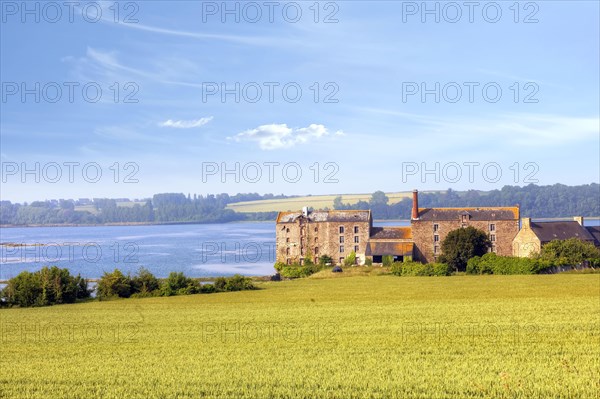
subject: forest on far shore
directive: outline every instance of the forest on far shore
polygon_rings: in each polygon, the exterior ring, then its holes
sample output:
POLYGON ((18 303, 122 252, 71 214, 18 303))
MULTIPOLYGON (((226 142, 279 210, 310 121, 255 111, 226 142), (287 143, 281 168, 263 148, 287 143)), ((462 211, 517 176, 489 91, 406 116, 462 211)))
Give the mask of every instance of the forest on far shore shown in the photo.
MULTIPOLYGON (((291 198, 283 195, 248 193, 231 196, 227 194, 207 195, 185 195, 181 193, 164 193, 155 195, 141 204, 137 203, 130 206, 121 206, 116 199, 96 198, 90 201, 90 210, 76 210, 77 200, 37 201, 21 204, 8 201, 0 201, 0 225, 90 224, 127 223, 221 223, 235 221, 256 221, 275 220, 277 212, 238 213, 225 207, 229 204, 244 201, 291 198)), ((600 185, 596 183, 586 185, 570 186, 559 184, 544 186, 530 185, 522 187, 516 186, 505 186, 500 190, 482 191, 473 190, 463 191, 455 191, 451 189, 443 192, 419 193, 419 207, 457 207, 520 206, 521 215, 536 218, 545 218, 579 216, 600 216, 600 185)), ((413 200, 406 197, 399 202, 390 204, 387 196, 381 191, 376 191, 368 201, 361 201, 351 204, 343 203, 341 196, 334 199, 333 209, 371 209, 375 219, 409 219, 413 200)))

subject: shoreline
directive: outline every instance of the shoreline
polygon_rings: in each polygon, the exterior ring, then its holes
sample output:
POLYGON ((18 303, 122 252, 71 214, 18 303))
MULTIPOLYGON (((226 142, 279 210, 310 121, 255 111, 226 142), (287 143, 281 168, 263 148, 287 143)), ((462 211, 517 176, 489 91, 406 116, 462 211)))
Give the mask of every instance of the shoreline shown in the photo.
MULTIPOLYGON (((24 225, 4 224, 0 225, 0 228, 25 228, 48 227, 91 227, 114 226, 149 226, 172 225, 192 225, 215 224, 242 223, 274 223, 274 220, 236 220, 234 221, 212 222, 197 222, 193 221, 189 222, 184 221, 164 222, 118 222, 91 224, 28 224, 24 225)), ((531 218, 534 221, 548 221, 569 220, 573 220, 573 216, 566 216, 562 217, 531 218)), ((374 219, 373 222, 410 222, 410 219, 374 219)), ((600 216, 584 216, 584 220, 600 220, 600 216)))

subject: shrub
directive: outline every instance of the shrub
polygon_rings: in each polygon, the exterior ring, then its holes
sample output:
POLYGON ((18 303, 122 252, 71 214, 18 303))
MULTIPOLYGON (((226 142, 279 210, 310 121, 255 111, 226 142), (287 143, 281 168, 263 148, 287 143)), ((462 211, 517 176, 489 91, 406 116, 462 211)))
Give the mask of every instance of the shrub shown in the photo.
POLYGON ((442 263, 436 263, 424 264, 417 262, 394 262, 391 267, 392 274, 399 276, 446 276, 451 274, 451 269, 449 265, 442 263))
POLYGON ((584 242, 576 238, 573 238, 565 240, 554 240, 542 246, 540 256, 540 258, 549 261, 554 261, 561 265, 577 265, 585 260, 600 259, 600 250, 593 245, 595 244, 588 242, 584 242))
POLYGON ((185 276, 182 272, 171 272, 168 277, 168 278, 163 281, 160 288, 162 296, 182 295, 186 295, 198 293, 200 290, 199 284, 197 281, 185 276))
POLYGON ((313 274, 322 269, 322 266, 312 265, 306 265, 302 266, 295 264, 288 266, 284 267, 281 271, 281 276, 289 278, 298 278, 307 277, 313 274))
POLYGON ((200 292, 203 293, 212 293, 216 292, 215 287, 213 284, 202 284, 200 287, 200 292))
POLYGON ((281 272, 282 269, 288 265, 282 262, 277 262, 274 264, 274 268, 277 272, 281 272))
POLYGON ((131 284, 132 292, 138 294, 143 294, 140 296, 147 296, 154 291, 158 290, 160 286, 159 280, 150 272, 146 268, 140 268, 135 277, 131 278, 131 284))
POLYGON ((393 260, 393 256, 389 255, 386 255, 382 257, 382 262, 383 266, 387 267, 392 266, 393 260))
POLYGON ((371 266, 373 265, 373 261, 372 258, 366 258, 365 261, 365 266, 371 266))
POLYGON ((346 267, 355 265, 356 261, 356 255, 354 251, 353 251, 347 256, 346 256, 343 262, 343 265, 346 267))
POLYGON ((225 285, 225 291, 233 291, 250 290, 256 288, 253 283, 251 279, 238 274, 233 276, 226 279, 227 281, 225 285))
POLYGON ((131 285, 131 279, 123 274, 120 270, 116 269, 111 273, 105 272, 97 284, 97 292, 99 298, 118 297, 126 298, 131 296, 132 292, 131 285))
POLYGON ((536 274, 555 265, 555 262, 538 258, 526 258, 502 256, 498 256, 494 253, 488 253, 480 257, 476 257, 472 258, 468 261, 466 270, 467 274, 498 274, 502 275, 517 274, 536 274))
POLYGON ((319 259, 319 265, 323 267, 327 266, 327 264, 332 264, 333 262, 333 258, 328 255, 321 255, 319 259))
POLYGON ((22 307, 35 306, 46 306, 64 303, 72 303, 79 299, 83 299, 90 296, 90 292, 87 287, 87 282, 79 276, 71 276, 68 269, 61 269, 54 266, 50 268, 44 267, 38 271, 32 273, 24 271, 8 281, 7 285, 1 294, 2 300, 5 304, 10 306, 17 305, 22 307))

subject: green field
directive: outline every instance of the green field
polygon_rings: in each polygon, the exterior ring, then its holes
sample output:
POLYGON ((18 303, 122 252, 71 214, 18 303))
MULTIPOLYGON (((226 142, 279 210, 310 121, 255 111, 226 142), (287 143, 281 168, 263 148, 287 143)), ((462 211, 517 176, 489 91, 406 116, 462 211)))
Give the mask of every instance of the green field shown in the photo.
POLYGON ((262 290, 191 296, 119 300, 39 308, 1 310, 2 342, 0 398, 436 398, 597 398, 600 388, 599 275, 467 276, 410 278, 371 274, 346 278, 324 278, 322 273, 314 278, 293 281, 261 283, 262 290))
MULTIPOLYGON (((312 207, 315 209, 322 209, 326 207, 333 210, 333 201, 339 195, 316 195, 314 196, 306 196, 291 198, 267 200, 249 201, 230 204, 226 207, 240 213, 249 212, 292 211, 300 210, 305 206, 312 207)), ((371 198, 372 194, 342 194, 342 203, 355 203, 361 200, 367 201, 371 198)), ((405 198, 412 198, 412 192, 399 192, 395 193, 386 193, 389 199, 390 204, 398 202, 405 198)))

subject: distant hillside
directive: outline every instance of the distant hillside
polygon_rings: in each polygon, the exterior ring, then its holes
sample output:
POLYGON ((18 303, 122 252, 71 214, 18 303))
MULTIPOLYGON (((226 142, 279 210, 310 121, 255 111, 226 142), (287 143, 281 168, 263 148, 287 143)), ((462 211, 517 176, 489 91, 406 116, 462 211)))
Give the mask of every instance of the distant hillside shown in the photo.
MULTIPOLYGON (((248 201, 228 204, 226 208, 242 213, 273 212, 299 210, 306 206, 316 209, 334 209, 334 201, 337 196, 341 197, 343 202, 354 204, 360 201, 369 201, 373 194, 344 194, 340 195, 324 195, 304 196, 271 200, 262 200, 248 201)), ((402 192, 386 193, 390 204, 396 203, 406 198, 411 198, 412 191, 402 192)))
MULTIPOLYGON (((0 225, 13 225, 109 224, 146 223, 220 223, 234 221, 274 220, 278 211, 299 210, 305 205, 314 209, 370 209, 376 219, 409 219, 412 205, 411 192, 384 193, 379 191, 372 194, 358 194, 293 197, 269 194, 261 195, 255 193, 230 195, 224 194, 202 196, 177 193, 157 194, 143 202, 96 198, 83 204, 75 200, 35 201, 30 204, 14 204, 9 201, 0 201, 0 225)), ((421 191, 419 197, 419 207, 453 207, 508 206, 520 205, 522 216, 541 218, 576 216, 600 216, 600 185, 593 183, 588 185, 570 186, 559 184, 548 186, 531 185, 524 187, 506 186, 499 190, 485 191, 421 191)))

